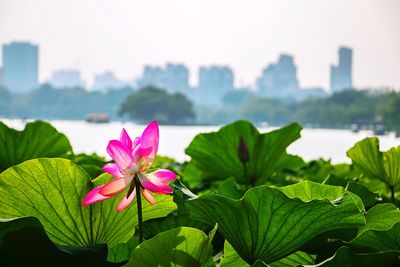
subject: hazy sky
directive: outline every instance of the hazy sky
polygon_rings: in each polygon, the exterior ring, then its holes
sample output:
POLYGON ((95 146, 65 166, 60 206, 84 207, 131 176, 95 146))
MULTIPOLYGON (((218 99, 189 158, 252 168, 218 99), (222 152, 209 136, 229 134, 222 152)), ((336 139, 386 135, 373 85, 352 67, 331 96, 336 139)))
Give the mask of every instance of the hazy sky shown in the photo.
POLYGON ((0 45, 15 40, 23 41, 28 40, 40 45, 40 77, 42 81, 49 78, 54 69, 77 68, 81 70, 83 78, 90 84, 96 73, 112 70, 120 79, 132 79, 140 75, 144 64, 163 64, 167 62, 186 63, 191 71, 191 81, 195 84, 198 65, 229 64, 235 72, 237 85, 251 85, 266 65, 276 61, 280 53, 294 54, 301 86, 318 86, 329 87, 329 65, 337 62, 337 51, 340 44, 354 48, 353 78, 355 86, 395 86, 400 89, 400 0, 259 0, 98 0, 0 0, 0 45))

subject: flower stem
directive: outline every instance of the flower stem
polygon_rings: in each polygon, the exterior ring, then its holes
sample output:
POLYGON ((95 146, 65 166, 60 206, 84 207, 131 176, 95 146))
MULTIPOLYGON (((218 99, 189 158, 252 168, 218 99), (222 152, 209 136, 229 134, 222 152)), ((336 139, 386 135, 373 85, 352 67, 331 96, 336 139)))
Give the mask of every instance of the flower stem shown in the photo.
POLYGON ((136 192, 137 200, 137 207, 138 225, 138 230, 139 240, 139 244, 143 242, 143 227, 142 212, 141 193, 140 182, 137 180, 139 179, 135 179, 136 192))

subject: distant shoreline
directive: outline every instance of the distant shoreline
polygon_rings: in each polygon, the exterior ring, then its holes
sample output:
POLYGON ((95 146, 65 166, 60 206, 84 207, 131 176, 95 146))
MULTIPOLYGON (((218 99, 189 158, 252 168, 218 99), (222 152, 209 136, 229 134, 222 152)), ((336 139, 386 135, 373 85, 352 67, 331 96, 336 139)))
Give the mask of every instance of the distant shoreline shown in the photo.
MULTIPOLYGON (((104 123, 88 122, 84 119, 77 119, 47 118, 28 118, 24 119, 20 118, 14 118, 0 117, 0 122, 4 120, 12 120, 24 122, 28 122, 38 120, 46 121, 50 123, 55 121, 58 122, 84 122, 88 124, 99 125, 103 124, 106 125, 112 123, 120 123, 124 124, 127 123, 131 123, 135 125, 142 126, 146 125, 146 122, 138 122, 127 120, 110 119, 110 121, 104 123)), ((340 126, 334 125, 329 126, 309 124, 303 124, 299 123, 303 129, 312 129, 335 130, 347 130, 352 131, 352 125, 344 125, 340 126)), ((221 127, 234 121, 229 121, 222 123, 196 123, 174 124, 159 124, 165 126, 175 126, 190 127, 194 126, 199 127, 208 127, 210 126, 221 127)), ((262 125, 266 122, 258 123, 251 122, 258 128, 278 128, 286 125, 293 122, 282 123, 280 124, 270 124, 262 125)), ((366 131, 374 131, 370 128, 362 129, 359 130, 366 131)), ((387 131, 386 130, 387 134, 393 133, 393 131, 387 131)))

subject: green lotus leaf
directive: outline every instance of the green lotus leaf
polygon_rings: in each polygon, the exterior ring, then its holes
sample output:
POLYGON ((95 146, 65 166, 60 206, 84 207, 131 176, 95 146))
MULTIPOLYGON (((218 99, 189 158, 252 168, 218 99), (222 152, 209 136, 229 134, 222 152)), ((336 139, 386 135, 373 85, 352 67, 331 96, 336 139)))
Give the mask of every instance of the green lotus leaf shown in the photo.
POLYGON ((385 171, 385 175, 386 179, 385 180, 389 185, 394 186, 398 185, 400 182, 400 146, 393 148, 383 153, 383 166, 385 171))
POLYGON ((365 224, 362 202, 358 196, 346 191, 342 187, 328 186, 307 181, 301 183, 279 188, 272 188, 265 185, 248 190, 241 200, 234 200, 224 196, 207 193, 186 203, 195 217, 207 223, 218 223, 220 232, 234 248, 245 262, 252 264, 258 260, 268 264, 279 260, 297 251, 299 247, 318 235, 331 230, 356 228, 365 224))
POLYGON ((365 207, 370 207, 372 206, 380 200, 379 195, 376 193, 371 192, 365 185, 355 182, 351 180, 344 179, 340 177, 334 175, 330 175, 323 183, 328 185, 341 186, 345 188, 349 191, 352 192, 357 195, 361 198, 365 207))
POLYGON ((219 184, 217 188, 217 190, 218 194, 226 196, 234 199, 238 199, 241 198, 246 191, 248 189, 246 185, 238 184, 235 179, 234 177, 229 177, 231 178, 226 179, 219 184))
POLYGON ((105 158, 94 153, 89 155, 87 154, 79 154, 75 155, 75 154, 69 156, 68 158, 78 165, 87 172, 92 179, 93 179, 105 172, 101 169, 107 162, 105 158))
POLYGON ((382 152, 379 151, 379 139, 375 137, 370 138, 366 138, 361 141, 356 143, 352 148, 347 151, 347 156, 350 157, 355 165, 362 169, 367 176, 375 178, 382 178, 381 176, 384 172, 382 164, 382 152))
POLYGON ((225 240, 224 245, 223 255, 221 259, 220 266, 221 267, 229 267, 233 266, 242 267, 249 267, 250 265, 243 260, 227 240, 225 240))
MULTIPOLYGON (((132 205, 120 213, 115 211, 117 205, 123 194, 89 206, 82 207, 81 203, 87 192, 93 187, 106 182, 111 179, 110 175, 104 174, 95 179, 93 184, 85 171, 71 161, 64 159, 34 159, 12 167, 0 174, 0 219, 10 219, 29 216, 36 217, 43 226, 50 239, 59 246, 67 250, 71 247, 91 247, 101 244, 107 244, 110 248, 120 243, 125 243, 133 236, 137 222, 137 215, 136 206, 132 205)), ((165 216, 177 208, 170 195, 156 196, 156 205, 152 206, 144 201, 143 216, 144 220, 165 216)))
POLYGON ((396 148, 393 148, 388 151, 384 152, 379 151, 379 139, 375 137, 367 138, 355 144, 351 149, 347 151, 347 155, 352 159, 353 164, 360 168, 367 177, 380 179, 384 182, 390 187, 394 187, 400 183, 400 146, 396 148))
POLYGON ((119 263, 126 261, 128 261, 131 257, 133 253, 133 252, 139 243, 138 241, 139 241, 137 236, 133 236, 128 242, 124 243, 120 243, 114 246, 108 250, 107 260, 108 262, 119 263))
POLYGON ((107 255, 107 247, 103 246, 93 249, 82 250, 77 253, 72 254, 61 250, 50 240, 39 221, 35 218, 31 217, 25 217, 5 222, 0 222, 0 236, 1 240, 0 249, 0 266, 31 266, 52 267, 57 266, 62 267, 75 266, 77 267, 92 266, 106 267, 119 266, 111 263, 107 263, 106 259, 107 255))
POLYGON ((151 239, 145 241, 138 246, 133 253, 131 260, 124 266, 129 267, 134 267, 139 266, 143 267, 164 266, 180 266, 184 267, 191 266, 203 266, 210 256, 211 246, 211 242, 216 232, 217 226, 207 235, 202 231, 194 228, 180 227, 159 234, 151 239))
MULTIPOLYGON (((311 255, 301 251, 298 251, 280 260, 270 264, 267 266, 276 267, 283 267, 298 266, 306 264, 314 264, 316 257, 317 256, 311 255)), ((224 247, 223 255, 221 259, 220 267, 229 267, 233 266, 238 267, 249 267, 250 265, 243 260, 229 243, 229 242, 225 240, 224 247)), ((255 263, 261 264, 262 262, 259 261, 255 263)), ((254 264, 250 266, 256 266, 254 264)))
POLYGON ((364 206, 362 201, 359 196, 349 191, 345 190, 345 188, 340 186, 323 185, 309 181, 304 181, 299 183, 287 186, 281 187, 275 187, 282 192, 290 198, 298 198, 304 202, 308 202, 314 200, 322 200, 326 199, 332 202, 340 202, 344 194, 346 194, 353 199, 354 203, 358 206, 359 210, 364 210, 364 206))
POLYGON ((7 127, 4 123, 0 122, 0 172, 1 172, 10 167, 18 164, 30 159, 46 157, 50 158, 59 157, 65 157, 73 152, 71 146, 65 135, 59 132, 52 126, 48 123, 41 121, 37 121, 28 123, 23 131, 18 131, 14 129, 7 127))
POLYGON ((385 204, 380 204, 376 205, 367 212, 366 217, 366 225, 360 228, 357 237, 350 242, 351 245, 359 247, 368 247, 375 252, 382 251, 400 250, 400 210, 392 204, 387 203, 385 204))
POLYGON ((282 156, 286 155, 286 149, 289 145, 300 137, 301 127, 295 123, 274 131, 264 134, 260 134, 256 128, 248 121, 238 121, 221 128, 218 132, 200 134, 195 137, 185 152, 191 157, 191 162, 201 173, 202 180, 215 179, 225 179, 234 176, 239 183, 248 184, 255 184, 259 183, 270 176, 279 167, 285 167, 280 160, 282 156))
POLYGON ((304 265, 310 267, 334 267, 341 266, 362 267, 369 266, 374 267, 383 266, 388 267, 392 267, 399 266, 400 262, 399 258, 400 252, 398 251, 393 251, 370 253, 357 253, 353 252, 350 248, 346 247, 341 247, 332 257, 316 265, 304 265))
POLYGON ((308 254, 308 253, 300 251, 298 251, 280 260, 270 264, 269 266, 274 267, 283 267, 300 266, 312 264, 314 264, 316 257, 316 256, 308 254))
POLYGON ((201 230, 206 231, 211 229, 209 225, 191 218, 185 214, 181 214, 174 212, 165 217, 153 219, 144 222, 144 234, 148 237, 152 237, 158 234, 175 228, 182 227, 187 227, 196 228, 201 230))

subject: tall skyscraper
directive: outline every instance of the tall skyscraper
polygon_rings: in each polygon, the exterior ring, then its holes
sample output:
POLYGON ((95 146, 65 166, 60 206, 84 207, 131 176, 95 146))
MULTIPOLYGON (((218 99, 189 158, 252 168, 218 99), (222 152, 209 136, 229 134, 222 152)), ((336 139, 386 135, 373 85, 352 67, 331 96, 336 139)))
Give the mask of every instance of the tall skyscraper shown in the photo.
POLYGON ((52 76, 49 82, 53 87, 62 89, 67 88, 83 87, 84 83, 81 79, 80 71, 78 70, 71 69, 68 69, 64 70, 60 70, 53 72, 52 76))
POLYGON ((346 89, 352 88, 352 48, 340 47, 339 52, 339 61, 338 65, 331 65, 330 74, 330 85, 332 93, 346 89))
POLYGON ((234 76, 233 72, 231 68, 227 66, 218 66, 214 65, 209 67, 200 67, 199 71, 198 84, 197 90, 196 101, 209 105, 216 105, 221 104, 221 100, 224 95, 230 91, 234 89, 234 76))
POLYGON ((143 72, 143 73, 138 82, 139 87, 149 86, 150 85, 158 87, 164 87, 163 80, 163 70, 161 67, 155 66, 145 66, 143 72))
POLYGON ((259 93, 265 96, 270 97, 284 97, 293 95, 299 88, 299 83, 297 77, 297 68, 291 55, 282 54, 279 58, 277 63, 268 65, 262 72, 261 76, 257 80, 256 82, 259 93))
POLYGON ((3 83, 3 70, 0 66, 0 87, 4 86, 3 83))
POLYGON ((234 76, 232 71, 229 67, 225 66, 213 66, 209 67, 201 67, 199 71, 199 88, 208 88, 212 90, 217 89, 215 90, 222 91, 227 91, 233 88, 234 84, 234 76))
POLYGON ((3 45, 2 49, 3 57, 2 63, 3 69, 3 84, 10 92, 17 93, 23 93, 32 90, 38 86, 38 46, 24 42, 13 42, 9 44, 3 45))
POLYGON ((182 64, 172 64, 168 63, 165 67, 166 68, 150 66, 145 66, 143 74, 141 78, 138 83, 140 87, 151 85, 157 86, 170 92, 179 92, 186 93, 189 87, 189 72, 186 66, 182 64))
POLYGON ((167 64, 167 65, 164 72, 165 79, 165 83, 168 90, 172 92, 179 92, 184 93, 188 90, 189 84, 189 72, 186 66, 182 64, 167 64))
POLYGON ((96 74, 94 81, 93 90, 103 91, 107 91, 107 90, 120 88, 124 86, 127 86, 128 84, 124 82, 117 79, 114 74, 110 71, 99 74, 97 76, 96 74))

